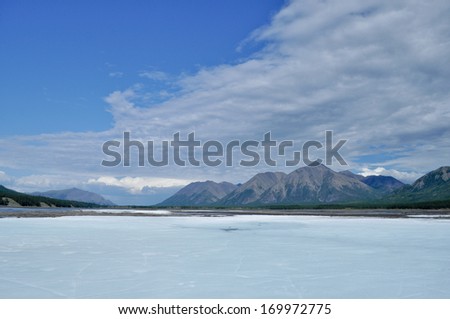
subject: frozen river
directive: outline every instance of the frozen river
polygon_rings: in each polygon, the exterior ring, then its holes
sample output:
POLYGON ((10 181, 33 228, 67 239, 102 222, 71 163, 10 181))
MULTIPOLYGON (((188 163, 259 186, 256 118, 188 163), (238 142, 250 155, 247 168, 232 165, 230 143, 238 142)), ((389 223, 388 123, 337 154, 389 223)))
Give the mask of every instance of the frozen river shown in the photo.
POLYGON ((450 220, 424 219, 338 218, 294 216, 230 216, 226 217, 73 217, 51 218, 0 218, 0 298, 450 298, 450 220))

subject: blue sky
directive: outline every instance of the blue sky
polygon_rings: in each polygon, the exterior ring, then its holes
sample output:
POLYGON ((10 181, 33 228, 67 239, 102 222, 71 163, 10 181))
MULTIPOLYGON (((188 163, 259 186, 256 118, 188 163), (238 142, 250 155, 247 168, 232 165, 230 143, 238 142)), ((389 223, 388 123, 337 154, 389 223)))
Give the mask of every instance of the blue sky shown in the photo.
MULTIPOLYGON (((235 63, 255 49, 247 45, 240 53, 236 49, 251 31, 269 22, 272 15, 278 11, 283 4, 282 0, 214 1, 205 0, 187 1, 139 1, 2 1, 0 5, 1 73, 2 88, 1 99, 3 114, 9 118, 19 114, 27 114, 21 120, 3 123, 0 129, 1 136, 20 134, 34 134, 67 131, 101 131, 112 127, 112 118, 105 110, 108 106, 102 99, 112 91, 118 90, 143 80, 138 74, 150 71, 178 75, 182 73, 192 74, 204 67, 227 63, 235 63)), ((159 83, 146 83, 150 90, 159 83)))
POLYGON ((106 168, 99 165, 105 156, 100 149, 106 140, 119 139, 127 129, 138 140, 170 140, 176 131, 184 136, 193 131, 201 140, 261 140, 264 133, 270 131, 276 140, 291 140, 299 144, 312 139, 323 140, 325 130, 333 130, 337 139, 348 139, 342 153, 349 165, 344 167, 334 164, 332 168, 338 170, 350 169, 358 173, 391 175, 410 183, 423 174, 447 163, 450 156, 450 66, 447 59, 450 54, 450 5, 449 1, 357 0, 227 1, 4 1, 0 1, 0 99, 2 124, 0 128, 0 184, 26 192, 75 187, 95 191, 120 204, 153 204, 163 199, 191 181, 204 180, 243 182, 259 171, 293 171, 293 167, 269 167, 263 164, 251 168, 218 166, 214 168, 200 167, 124 167, 106 168))

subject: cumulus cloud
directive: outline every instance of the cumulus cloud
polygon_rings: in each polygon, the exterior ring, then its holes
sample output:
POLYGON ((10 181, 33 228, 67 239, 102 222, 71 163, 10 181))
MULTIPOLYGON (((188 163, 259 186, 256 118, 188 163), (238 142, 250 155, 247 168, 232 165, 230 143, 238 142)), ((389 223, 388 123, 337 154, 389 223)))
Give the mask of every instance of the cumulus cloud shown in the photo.
POLYGON ((139 76, 145 78, 156 81, 165 81, 169 79, 169 77, 166 73, 161 71, 157 71, 153 70, 154 71, 144 71, 139 73, 139 76))
POLYGON ((124 73, 122 72, 117 71, 115 72, 109 72, 109 76, 115 78, 119 78, 123 77, 124 73))
MULTIPOLYGON (((443 1, 436 1, 433 6, 419 2, 387 1, 371 1, 362 3, 358 1, 293 1, 274 17, 273 23, 253 34, 254 41, 268 41, 266 48, 243 63, 204 69, 192 76, 186 76, 179 81, 183 94, 162 104, 117 116, 117 124, 123 126, 145 127, 169 135, 175 130, 195 130, 204 136, 220 138, 229 137, 252 137, 270 129, 284 137, 301 140, 313 138, 326 129, 332 129, 352 140, 348 145, 362 152, 368 146, 386 144, 386 149, 394 151, 400 146, 411 147, 420 142, 450 134, 447 85, 449 81, 450 67, 445 62, 450 50, 447 38, 449 27, 443 11, 448 10, 448 5, 443 1)), ((113 92, 109 99, 120 98, 123 103, 130 105, 130 91, 113 92)))
POLYGON ((361 172, 359 174, 363 176, 368 176, 375 175, 377 176, 382 175, 387 176, 391 176, 403 182, 407 183, 411 183, 413 182, 422 176, 422 174, 421 173, 413 172, 404 172, 393 169, 387 169, 383 167, 377 167, 373 169, 367 168, 363 168, 361 172))
POLYGON ((79 179, 75 178, 71 178, 70 175, 56 175, 45 174, 41 175, 30 175, 19 177, 14 179, 10 179, 10 186, 19 191, 26 192, 31 192, 37 190, 41 190, 60 189, 67 188, 78 187, 83 184, 79 179))
POLYGON ((90 179, 88 180, 88 184, 98 184, 108 186, 113 186, 120 187, 125 189, 131 193, 136 194, 142 192, 143 190, 148 191, 149 189, 160 188, 171 188, 186 185, 192 181, 180 179, 161 178, 143 177, 125 177, 119 178, 108 176, 101 176, 101 177, 90 179))

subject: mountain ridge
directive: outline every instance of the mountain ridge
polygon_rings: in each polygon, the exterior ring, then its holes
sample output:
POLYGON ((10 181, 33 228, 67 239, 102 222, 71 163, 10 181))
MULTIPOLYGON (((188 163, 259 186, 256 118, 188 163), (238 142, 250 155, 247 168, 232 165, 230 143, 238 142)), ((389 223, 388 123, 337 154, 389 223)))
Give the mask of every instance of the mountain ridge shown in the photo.
POLYGON ((56 199, 73 201, 89 203, 95 204, 103 206, 116 206, 116 204, 100 195, 95 193, 79 189, 80 188, 68 188, 70 189, 55 190, 51 190, 43 192, 34 192, 29 195, 36 196, 42 196, 56 199))
POLYGON ((430 201, 437 201, 450 199, 450 166, 443 166, 424 175, 418 179, 411 185, 406 185, 393 193, 386 199, 389 201, 402 201, 415 202, 427 200, 430 201))
POLYGON ((234 190, 238 186, 228 182, 217 183, 212 181, 206 181, 204 182, 194 182, 189 184, 170 197, 157 205, 160 206, 204 206, 213 204, 234 190))
POLYGON ((243 184, 238 187, 232 192, 226 196, 217 203, 220 205, 227 205, 231 204, 234 205, 238 204, 245 205, 257 200, 262 194, 275 184, 283 180, 287 175, 281 172, 266 172, 264 173, 259 173, 243 184))
POLYGON ((100 205, 89 203, 56 199, 42 196, 36 196, 28 194, 15 191, 4 186, 0 184, 0 206, 27 207, 76 207, 85 208, 96 207, 100 207, 100 205))
POLYGON ((322 164, 317 166, 307 166, 299 168, 288 174, 283 182, 275 185, 265 192, 258 201, 258 204, 286 204, 309 203, 319 203, 342 202, 352 201, 375 197, 376 193, 366 185, 357 179, 337 173, 322 164))
MULTIPOLYGON (((306 166, 299 168, 288 174, 277 172, 271 172, 259 173, 240 185, 235 185, 235 189, 230 192, 220 199, 206 203, 196 203, 200 206, 213 205, 227 207, 281 205, 322 204, 351 203, 403 203, 423 201, 445 201, 450 200, 450 167, 445 166, 426 174, 420 178, 412 185, 406 185, 393 177, 380 175, 364 176, 347 171, 337 172, 323 165, 316 166, 306 166), (434 186, 430 188, 431 181, 435 181, 434 186)), ((178 201, 177 206, 192 206, 192 202, 187 205, 183 205, 183 201, 178 201)), ((157 205, 167 206, 167 200, 157 205)), ((178 192, 189 191, 184 188, 178 192)))

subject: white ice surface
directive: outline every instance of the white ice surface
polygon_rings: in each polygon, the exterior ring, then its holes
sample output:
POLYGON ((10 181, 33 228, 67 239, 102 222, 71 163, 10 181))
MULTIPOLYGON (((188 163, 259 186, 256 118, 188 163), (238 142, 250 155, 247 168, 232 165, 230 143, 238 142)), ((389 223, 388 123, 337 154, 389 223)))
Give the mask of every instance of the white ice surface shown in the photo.
POLYGON ((450 220, 303 217, 236 216, 231 217, 78 217, 23 219, 0 219, 0 298, 450 298, 450 220))
POLYGON ((80 209, 81 211, 86 212, 107 213, 124 214, 122 213, 137 214, 158 215, 171 215, 172 213, 171 211, 165 210, 154 210, 134 209, 119 209, 115 208, 111 209, 105 209, 101 208, 103 209, 80 209))

